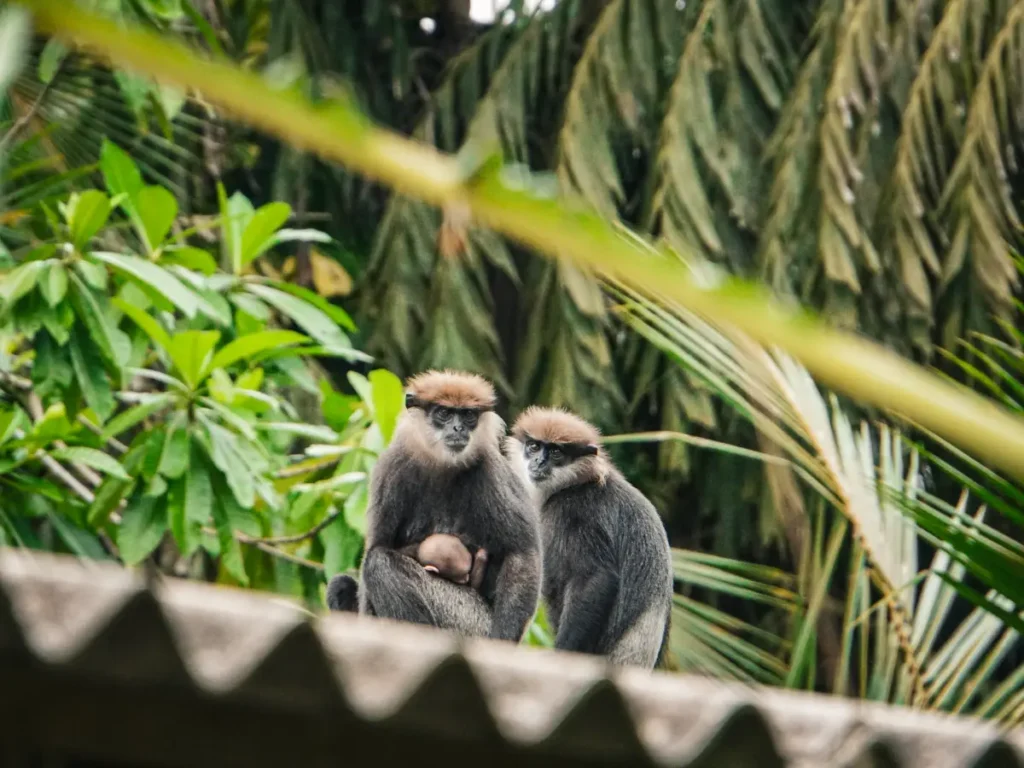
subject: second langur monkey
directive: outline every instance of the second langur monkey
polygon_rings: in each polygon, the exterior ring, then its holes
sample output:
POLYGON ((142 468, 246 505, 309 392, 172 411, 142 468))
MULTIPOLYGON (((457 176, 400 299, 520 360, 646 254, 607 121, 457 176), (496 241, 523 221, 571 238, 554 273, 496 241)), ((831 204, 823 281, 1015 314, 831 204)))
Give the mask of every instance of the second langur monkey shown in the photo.
POLYGON ((456 584, 467 585, 478 591, 483 583, 488 554, 481 547, 473 554, 457 536, 446 534, 433 534, 418 544, 411 545, 400 550, 417 560, 427 571, 456 584))
POLYGON ((468 373, 430 371, 408 380, 406 406, 389 447, 382 453, 372 472, 366 543, 359 584, 346 575, 335 576, 327 587, 328 606, 336 610, 352 610, 358 600, 359 613, 437 626, 467 634, 519 642, 528 627, 539 600, 541 570, 538 516, 524 479, 513 470, 501 451, 505 425, 496 413, 494 388, 481 377, 468 373), (454 535, 487 551, 487 565, 478 592, 433 576, 401 550, 439 533, 454 535))
POLYGON ((668 539, 655 507, 618 472, 600 446, 598 430, 582 419, 564 410, 532 407, 518 418, 508 443, 510 459, 530 481, 540 509, 543 561, 543 596, 547 604, 557 649, 604 655, 612 662, 651 668, 661 661, 667 643, 673 591, 673 573, 668 539))

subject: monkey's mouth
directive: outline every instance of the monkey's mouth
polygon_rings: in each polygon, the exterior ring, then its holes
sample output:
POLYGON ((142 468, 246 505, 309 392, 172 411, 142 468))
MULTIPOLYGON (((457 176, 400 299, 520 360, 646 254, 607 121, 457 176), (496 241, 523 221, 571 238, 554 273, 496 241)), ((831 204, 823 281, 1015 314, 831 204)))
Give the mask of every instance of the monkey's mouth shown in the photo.
POLYGON ((447 447, 451 452, 456 454, 460 453, 468 446, 469 442, 468 440, 447 440, 445 443, 447 447))

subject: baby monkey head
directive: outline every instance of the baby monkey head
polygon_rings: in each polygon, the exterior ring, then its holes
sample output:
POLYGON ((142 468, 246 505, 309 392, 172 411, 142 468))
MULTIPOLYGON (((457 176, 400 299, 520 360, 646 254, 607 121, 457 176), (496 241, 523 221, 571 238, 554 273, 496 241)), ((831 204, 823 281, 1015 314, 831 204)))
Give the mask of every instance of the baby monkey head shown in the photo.
POLYGON ((449 371, 429 371, 411 378, 407 385, 406 406, 413 421, 419 428, 428 448, 454 461, 469 460, 484 445, 498 446, 503 422, 493 413, 496 397, 493 387, 482 377, 472 374, 449 371))
POLYGON ((530 407, 520 416, 513 429, 513 439, 517 442, 523 470, 530 481, 546 497, 562 489, 587 482, 603 481, 607 468, 607 462, 599 446, 600 437, 596 428, 576 415, 561 409, 530 407))

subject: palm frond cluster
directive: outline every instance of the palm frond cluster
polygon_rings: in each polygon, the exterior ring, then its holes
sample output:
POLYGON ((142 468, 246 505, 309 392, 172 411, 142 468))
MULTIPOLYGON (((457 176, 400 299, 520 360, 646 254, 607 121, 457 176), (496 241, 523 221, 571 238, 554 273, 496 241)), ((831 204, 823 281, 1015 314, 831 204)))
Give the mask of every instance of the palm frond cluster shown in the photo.
MULTIPOLYGON (((1017 102, 1021 9, 1007 0, 897 2, 893 0, 612 0, 595 4, 562 0, 551 10, 488 28, 454 58, 423 109, 416 135, 444 148, 500 146, 506 161, 550 172, 561 191, 671 245, 690 260, 706 260, 734 273, 764 277, 778 292, 821 309, 829 319, 927 359, 972 332, 990 333, 1013 317, 1018 274, 1009 255, 1018 238, 1017 147, 1022 108, 1017 102)), ((373 351, 401 373, 440 363, 471 367, 505 384, 514 406, 531 401, 571 404, 612 430, 733 430, 700 386, 611 321, 598 284, 573 268, 540 261, 479 229, 456 235, 449 215, 396 197, 378 230, 364 292, 366 313, 374 323, 373 351)), ((685 445, 661 445, 655 460, 663 481, 680 480, 695 468, 685 445)))

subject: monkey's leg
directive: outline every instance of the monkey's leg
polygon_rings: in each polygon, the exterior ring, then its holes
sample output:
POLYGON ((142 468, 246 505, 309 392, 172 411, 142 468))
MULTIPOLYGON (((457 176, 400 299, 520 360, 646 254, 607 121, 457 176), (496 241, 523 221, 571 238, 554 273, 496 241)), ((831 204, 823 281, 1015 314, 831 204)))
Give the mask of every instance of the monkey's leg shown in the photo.
POLYGON ((487 604, 479 594, 474 591, 431 576, 419 563, 392 550, 379 547, 368 552, 363 565, 363 588, 367 600, 371 602, 377 616, 453 630, 472 635, 487 635, 491 625, 491 613, 487 604))
POLYGON ((571 581, 566 590, 555 645, 556 649, 588 653, 598 653, 601 639, 608 629, 619 588, 617 575, 609 571, 600 570, 583 579, 579 578, 571 581))
POLYGON ((355 579, 345 574, 336 574, 328 583, 326 593, 326 601, 329 609, 334 611, 351 612, 358 612, 359 586, 355 579))
POLYGON ((636 620, 614 643, 608 654, 609 660, 617 664, 642 667, 648 669, 654 668, 660 658, 668 630, 669 614, 662 605, 650 605, 636 620))

